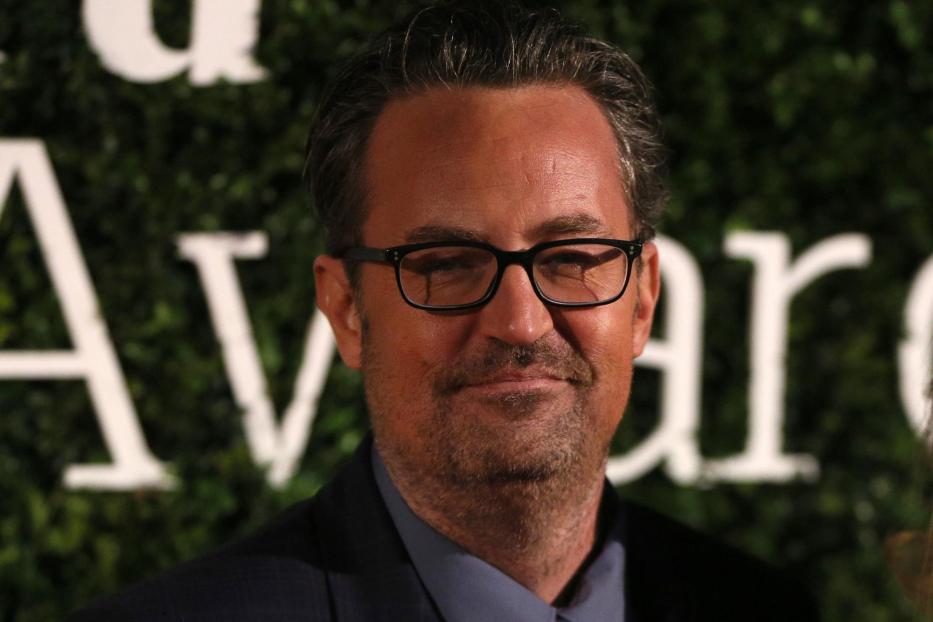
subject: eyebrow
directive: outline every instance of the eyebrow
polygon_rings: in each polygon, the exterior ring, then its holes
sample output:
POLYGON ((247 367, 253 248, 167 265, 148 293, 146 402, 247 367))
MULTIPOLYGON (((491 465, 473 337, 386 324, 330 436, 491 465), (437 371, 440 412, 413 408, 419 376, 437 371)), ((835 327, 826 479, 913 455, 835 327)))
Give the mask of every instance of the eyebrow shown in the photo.
POLYGON ((452 226, 430 225, 424 225, 416 228, 408 232, 406 236, 406 243, 413 243, 443 241, 461 241, 484 242, 487 240, 475 232, 464 228, 452 226))
MULTIPOLYGON (((611 233, 602 221, 592 215, 580 212, 554 218, 538 225, 530 231, 532 239, 538 239, 566 234, 587 234, 596 237, 612 237, 611 233)), ((487 242, 486 237, 479 234, 472 230, 454 226, 432 225, 424 225, 411 230, 407 234, 405 239, 406 243, 413 243, 443 241, 458 241, 487 242)))
POLYGON ((602 221, 587 213, 579 212, 572 214, 557 217, 540 224, 532 230, 531 235, 535 239, 563 234, 587 234, 599 237, 612 237, 610 231, 602 221))

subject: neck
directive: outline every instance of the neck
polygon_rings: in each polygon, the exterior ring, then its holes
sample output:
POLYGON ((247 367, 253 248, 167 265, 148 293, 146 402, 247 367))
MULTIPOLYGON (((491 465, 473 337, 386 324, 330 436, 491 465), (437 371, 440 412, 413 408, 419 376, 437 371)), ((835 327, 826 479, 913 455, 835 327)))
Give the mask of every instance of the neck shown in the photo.
POLYGON ((496 567, 549 603, 557 601, 588 557, 596 539, 598 511, 603 489, 603 468, 588 477, 556 478, 531 482, 526 481, 460 484, 456 486, 433 480, 428 485, 423 474, 416 479, 408 476, 405 469, 398 469, 387 463, 391 477, 408 505, 422 520, 472 554, 496 567))

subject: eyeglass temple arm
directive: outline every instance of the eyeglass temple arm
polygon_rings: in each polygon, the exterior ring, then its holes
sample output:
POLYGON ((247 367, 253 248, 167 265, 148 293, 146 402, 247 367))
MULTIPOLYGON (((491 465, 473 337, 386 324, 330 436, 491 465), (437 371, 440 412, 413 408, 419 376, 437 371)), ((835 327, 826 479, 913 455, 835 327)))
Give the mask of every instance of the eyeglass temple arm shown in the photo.
POLYGON ((341 259, 355 261, 365 261, 393 263, 392 251, 388 249, 381 249, 369 247, 355 247, 346 250, 338 256, 341 259))

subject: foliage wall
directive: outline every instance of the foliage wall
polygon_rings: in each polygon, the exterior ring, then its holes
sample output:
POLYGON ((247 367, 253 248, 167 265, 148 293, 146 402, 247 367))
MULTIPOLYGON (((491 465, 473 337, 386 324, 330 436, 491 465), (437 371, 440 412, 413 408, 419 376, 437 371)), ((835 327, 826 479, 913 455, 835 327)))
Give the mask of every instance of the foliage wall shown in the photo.
MULTIPOLYGON (((300 182, 305 133, 324 83, 342 59, 401 10, 395 1, 263 0, 256 57, 269 76, 255 83, 194 87, 185 75, 155 84, 132 83, 108 72, 90 49, 81 26, 80 2, 0 0, 0 138, 37 137, 45 141, 149 445, 159 458, 171 462, 180 485, 173 491, 99 492, 66 490, 61 479, 66 464, 109 461, 83 382, 0 380, 0 620, 43 621, 250 530, 284 506, 313 493, 352 449, 367 429, 359 378, 336 363, 329 376, 300 472, 283 490, 272 490, 250 458, 196 270, 178 256, 174 238, 181 232, 265 230, 271 248, 266 258, 237 265, 271 391, 279 412, 289 402, 313 299, 311 264, 321 242, 300 182)), ((670 146, 673 200, 661 230, 686 246, 700 264, 706 287, 701 445, 707 457, 740 452, 746 435, 751 264, 726 257, 721 246, 728 232, 743 229, 786 232, 796 253, 833 234, 854 231, 871 236, 873 257, 865 269, 839 271, 810 285, 792 304, 787 363, 787 450, 817 455, 823 468, 817 481, 678 486, 658 469, 622 491, 795 572, 812 587, 828 620, 837 622, 910 620, 913 616, 883 560, 883 538, 897 530, 924 528, 930 516, 931 477, 897 394, 896 351, 909 281, 933 248, 933 4, 895 0, 860 2, 814 0, 774 3, 686 0, 554 2, 636 56, 656 86, 670 146)), ((0 220, 0 350, 72 347, 19 192, 15 187, 0 220)), ((658 373, 642 370, 618 444, 631 445, 651 429, 657 409, 658 373)), ((184 48, 190 34, 190 3, 156 0, 155 25, 164 43, 184 48)))

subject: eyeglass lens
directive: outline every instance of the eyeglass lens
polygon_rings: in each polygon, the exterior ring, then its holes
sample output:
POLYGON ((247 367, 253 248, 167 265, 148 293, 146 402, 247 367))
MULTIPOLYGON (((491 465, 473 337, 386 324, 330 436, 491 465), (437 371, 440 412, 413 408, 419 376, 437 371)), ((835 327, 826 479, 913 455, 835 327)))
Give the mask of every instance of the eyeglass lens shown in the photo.
MULTIPOLYGON (((432 307, 448 307, 468 305, 484 298, 494 283, 498 269, 496 256, 487 249, 462 246, 446 246, 423 249, 406 254, 399 264, 399 278, 404 294, 412 303, 432 307)), ((628 258, 623 250, 610 245, 590 243, 560 246, 543 249, 534 256, 532 270, 537 287, 546 298, 559 303, 597 303, 611 299, 619 295, 624 285, 628 268, 628 258)))

